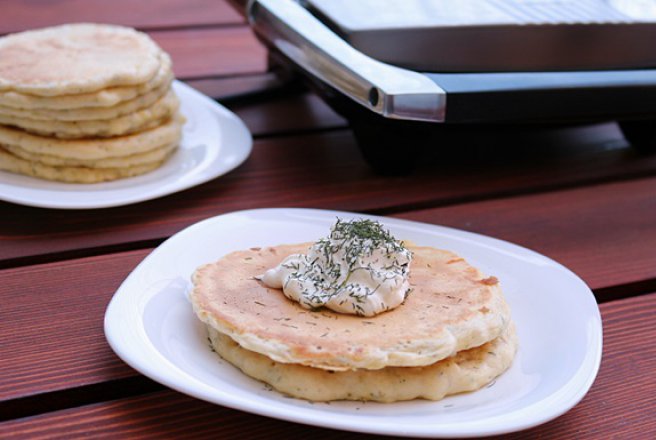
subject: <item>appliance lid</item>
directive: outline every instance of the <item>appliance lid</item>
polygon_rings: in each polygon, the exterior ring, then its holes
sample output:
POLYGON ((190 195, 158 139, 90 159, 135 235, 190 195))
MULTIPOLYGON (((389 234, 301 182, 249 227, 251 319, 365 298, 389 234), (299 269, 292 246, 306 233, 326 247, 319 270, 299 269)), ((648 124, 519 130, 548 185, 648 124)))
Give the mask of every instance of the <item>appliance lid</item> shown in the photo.
POLYGON ((363 106, 385 117, 399 119, 438 122, 444 121, 446 98, 444 90, 424 74, 383 63, 359 52, 334 33, 297 2, 290 0, 250 0, 248 10, 249 22, 256 33, 262 40, 305 71, 338 90, 363 106))
POLYGON ((391 119, 446 123, 495 122, 562 120, 644 119, 656 113, 656 69, 634 69, 518 72, 419 72, 379 61, 355 49, 295 0, 250 0, 248 12, 249 21, 258 37, 272 49, 275 56, 289 63, 335 97, 344 96, 372 112, 391 119))
POLYGON ((541 71, 627 69, 656 67, 656 55, 652 43, 656 38, 656 0, 457 0, 305 0, 304 6, 358 51, 383 62, 420 71, 447 72, 541 71))

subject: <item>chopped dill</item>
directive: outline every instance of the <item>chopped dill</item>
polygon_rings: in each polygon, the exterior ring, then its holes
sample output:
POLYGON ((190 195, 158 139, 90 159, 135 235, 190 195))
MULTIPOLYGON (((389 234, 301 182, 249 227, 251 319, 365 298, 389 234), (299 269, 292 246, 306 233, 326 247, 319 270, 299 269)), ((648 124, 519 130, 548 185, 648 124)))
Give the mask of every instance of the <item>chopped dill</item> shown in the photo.
MULTIPOLYGON (((314 310, 323 306, 334 297, 340 296, 339 305, 350 307, 352 313, 361 316, 367 315, 367 308, 371 307, 368 298, 375 294, 384 284, 386 290, 398 286, 408 275, 411 253, 378 222, 367 219, 343 220, 338 218, 332 227, 329 236, 318 240, 312 247, 309 254, 300 256, 299 259, 286 261, 281 265, 290 272, 283 285, 283 290, 301 291, 299 301, 304 307, 314 310), (343 302, 348 297, 348 303, 343 302)), ((382 311, 388 310, 389 306, 382 302, 382 311)), ((376 300, 374 308, 381 303, 376 300)))

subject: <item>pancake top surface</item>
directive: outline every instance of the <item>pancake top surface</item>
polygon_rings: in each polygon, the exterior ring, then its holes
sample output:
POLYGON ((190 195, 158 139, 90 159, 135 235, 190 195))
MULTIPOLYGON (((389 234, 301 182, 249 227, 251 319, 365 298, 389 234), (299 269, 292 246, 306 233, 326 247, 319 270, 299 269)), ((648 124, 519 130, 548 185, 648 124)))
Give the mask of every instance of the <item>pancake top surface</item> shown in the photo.
POLYGON ((83 111, 99 108, 108 110, 153 91, 159 89, 161 95, 168 90, 174 77, 172 69, 172 62, 168 54, 161 52, 159 57, 160 61, 160 66, 156 74, 149 81, 136 85, 114 86, 90 92, 52 96, 40 96, 33 94, 24 93, 13 90, 0 90, 0 106, 6 110, 45 111, 70 111, 76 109, 83 111))
POLYGON ((428 247, 409 247, 414 255, 410 271, 410 284, 413 290, 404 304, 390 311, 368 318, 342 314, 325 309, 310 312, 284 296, 281 290, 269 288, 254 278, 279 263, 289 254, 306 252, 310 243, 236 251, 215 262, 201 267, 194 273, 193 305, 199 318, 220 332, 228 335, 245 348, 265 355, 279 362, 295 363, 332 370, 375 369, 391 366, 415 366, 428 365, 463 350, 481 345, 499 336, 510 320, 510 313, 496 278, 486 276, 453 253, 428 247))
POLYGON ((147 35, 125 27, 95 24, 70 24, 9 35, 0 39, 0 90, 11 90, 43 96, 53 96, 91 92, 108 87, 143 84, 156 75, 161 62, 159 56, 161 50, 147 35))

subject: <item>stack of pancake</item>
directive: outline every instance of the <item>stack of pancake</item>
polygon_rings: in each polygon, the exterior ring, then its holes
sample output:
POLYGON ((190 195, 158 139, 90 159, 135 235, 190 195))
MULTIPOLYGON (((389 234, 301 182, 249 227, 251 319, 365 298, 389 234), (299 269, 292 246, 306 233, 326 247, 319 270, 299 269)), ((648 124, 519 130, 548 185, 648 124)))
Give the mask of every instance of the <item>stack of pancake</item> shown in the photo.
POLYGON ((41 178, 66 182, 92 183, 139 175, 157 168, 170 157, 179 144, 184 119, 178 114, 179 102, 171 87, 173 76, 170 57, 146 35, 126 27, 94 24, 72 24, 8 35, 0 39, 0 169, 41 178))
POLYGON ((413 290, 403 304, 393 310, 371 317, 340 314, 326 309, 311 311, 286 298, 280 290, 268 288, 255 278, 266 270, 277 265, 288 255, 305 252, 311 244, 285 245, 234 252, 213 263, 200 267, 193 275, 194 289, 191 296, 195 313, 207 326, 213 348, 222 357, 250 376, 266 383, 288 395, 313 401, 348 400, 366 400, 390 402, 420 398, 438 400, 447 395, 476 390, 488 384, 510 367, 516 352, 517 341, 509 310, 496 278, 485 276, 453 252, 426 247, 408 247, 414 252, 409 278, 413 290))

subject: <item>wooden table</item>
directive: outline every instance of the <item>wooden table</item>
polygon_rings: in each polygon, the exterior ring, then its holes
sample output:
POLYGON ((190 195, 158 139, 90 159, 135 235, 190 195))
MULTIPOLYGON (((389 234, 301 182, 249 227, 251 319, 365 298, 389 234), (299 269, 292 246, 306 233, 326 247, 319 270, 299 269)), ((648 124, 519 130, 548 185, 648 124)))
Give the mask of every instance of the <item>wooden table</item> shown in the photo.
POLYGON ((169 236, 192 223, 222 213, 257 207, 315 207, 372 213, 445 225, 498 237, 532 248, 567 265, 588 283, 598 299, 604 323, 604 356, 599 376, 586 398, 567 414, 542 426, 509 438, 654 438, 656 434, 656 247, 656 156, 641 156, 629 148, 614 124, 555 130, 514 130, 466 133, 427 154, 416 174, 403 177, 375 176, 361 158, 348 124, 311 93, 299 87, 281 87, 275 76, 267 72, 266 53, 236 12, 222 0, 159 0, 154 2, 65 0, 39 1, 3 0, 0 34, 64 22, 103 21, 135 26, 150 33, 173 57, 177 77, 227 105, 243 119, 254 135, 254 150, 247 162, 228 175, 182 193, 130 206, 100 210, 72 211, 38 209, 0 202, 0 438, 100 437, 317 438, 369 438, 362 435, 304 426, 257 416, 195 400, 145 378, 119 360, 107 344, 102 330, 104 310, 117 287, 142 258, 169 236))

